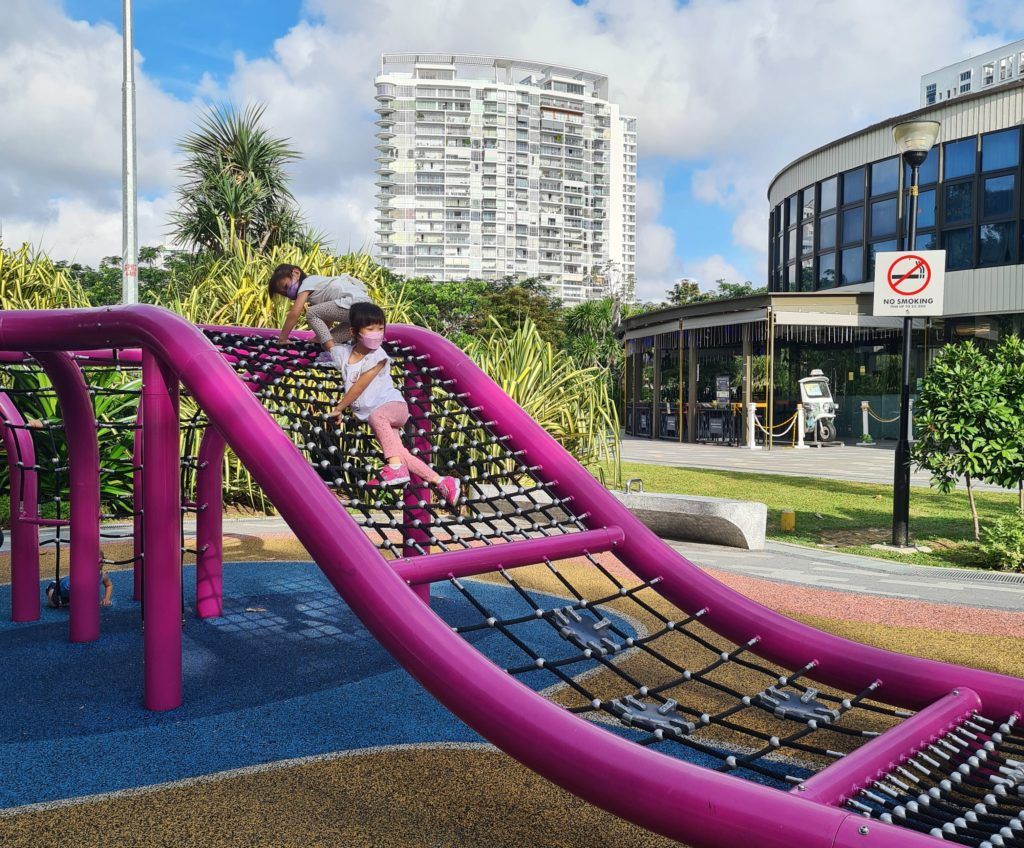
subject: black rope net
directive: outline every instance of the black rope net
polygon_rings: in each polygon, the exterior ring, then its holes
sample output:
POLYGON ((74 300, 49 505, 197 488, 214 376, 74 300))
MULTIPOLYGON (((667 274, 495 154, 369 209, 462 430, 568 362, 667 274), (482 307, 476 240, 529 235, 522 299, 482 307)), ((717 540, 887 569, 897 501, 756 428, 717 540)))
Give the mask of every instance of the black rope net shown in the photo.
MULTIPOLYGON (((685 615, 660 596, 655 581, 641 581, 611 554, 594 556, 581 552, 575 567, 561 568, 550 562, 472 579, 453 579, 443 615, 452 627, 515 675, 573 712, 580 713, 644 745, 781 788, 789 788, 910 715, 872 700, 880 680, 856 694, 811 686, 812 660, 800 669, 783 669, 757 658, 757 637, 735 646, 702 625, 705 609, 685 615), (494 606, 494 591, 501 590, 500 610, 494 606)), ((413 486, 403 494, 367 485, 384 461, 368 427, 350 418, 338 425, 328 414, 345 389, 334 366, 317 364, 318 347, 294 343, 284 350, 269 339, 218 332, 209 334, 360 525, 386 556, 416 555, 578 532, 587 529, 587 515, 575 512, 571 497, 562 498, 507 444, 496 422, 485 420, 451 380, 412 347, 390 348, 395 384, 402 387, 412 414, 405 433, 412 450, 439 471, 460 477, 466 498, 457 511, 442 504, 427 490, 413 486)))
POLYGON ((1024 736, 1015 713, 1000 723, 975 714, 917 752, 882 778, 874 781, 846 804, 848 808, 868 817, 910 828, 957 844, 987 848, 1024 845, 1024 736))

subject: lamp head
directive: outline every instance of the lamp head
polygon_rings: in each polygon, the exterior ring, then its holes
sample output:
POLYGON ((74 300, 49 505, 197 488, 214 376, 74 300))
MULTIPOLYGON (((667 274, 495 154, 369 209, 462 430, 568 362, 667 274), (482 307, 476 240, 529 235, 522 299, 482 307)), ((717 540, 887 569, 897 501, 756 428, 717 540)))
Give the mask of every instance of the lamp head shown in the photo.
POLYGON ((894 125, 893 130, 893 135, 896 146, 904 161, 912 167, 919 167, 925 160, 930 150, 938 138, 940 127, 940 123, 936 121, 910 121, 894 125))

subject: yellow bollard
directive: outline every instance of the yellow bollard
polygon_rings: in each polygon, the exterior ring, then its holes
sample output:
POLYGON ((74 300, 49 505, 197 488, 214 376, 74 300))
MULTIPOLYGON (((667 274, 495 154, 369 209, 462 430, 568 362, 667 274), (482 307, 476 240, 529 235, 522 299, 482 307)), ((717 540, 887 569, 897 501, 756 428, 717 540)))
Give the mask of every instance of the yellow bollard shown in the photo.
POLYGON ((780 517, 780 527, 782 532, 795 532, 796 516, 795 511, 791 509, 781 510, 780 517))

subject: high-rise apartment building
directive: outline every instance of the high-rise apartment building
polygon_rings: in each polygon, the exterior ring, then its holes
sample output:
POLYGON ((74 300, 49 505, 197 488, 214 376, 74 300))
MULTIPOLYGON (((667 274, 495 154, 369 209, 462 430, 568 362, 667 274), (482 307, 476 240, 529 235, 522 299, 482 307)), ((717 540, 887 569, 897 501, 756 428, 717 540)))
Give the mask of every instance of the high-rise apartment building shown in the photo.
POLYGON ((999 85, 1024 79, 1024 39, 928 73, 921 77, 921 106, 931 106, 962 95, 980 92, 999 85))
POLYGON ((376 80, 378 157, 377 252, 382 263, 397 273, 443 281, 471 278, 544 277, 567 304, 611 294, 610 288, 626 288, 635 278, 636 224, 636 121, 607 100, 609 80, 603 75, 530 61, 451 54, 385 54, 376 80))

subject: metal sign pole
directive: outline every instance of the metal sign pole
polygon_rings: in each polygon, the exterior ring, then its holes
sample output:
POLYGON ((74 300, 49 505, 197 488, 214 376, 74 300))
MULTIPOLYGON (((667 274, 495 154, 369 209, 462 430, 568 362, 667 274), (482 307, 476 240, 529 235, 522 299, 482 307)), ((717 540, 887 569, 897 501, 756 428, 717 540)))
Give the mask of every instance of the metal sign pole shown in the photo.
POLYGON ((131 0, 123 0, 123 87, 122 92, 123 122, 122 154, 123 174, 123 239, 122 262, 122 302, 126 304, 138 303, 138 264, 135 112, 135 94, 131 0))
MULTIPOLYGON (((902 370, 902 381, 900 403, 899 431, 894 464, 894 492, 892 538, 893 546, 902 548, 909 546, 910 454, 910 361, 912 354, 912 333, 913 319, 908 315, 903 319, 902 370)), ((919 165, 911 164, 909 235, 908 249, 912 251, 916 249, 916 232, 917 226, 919 165)))

